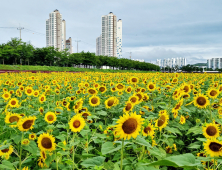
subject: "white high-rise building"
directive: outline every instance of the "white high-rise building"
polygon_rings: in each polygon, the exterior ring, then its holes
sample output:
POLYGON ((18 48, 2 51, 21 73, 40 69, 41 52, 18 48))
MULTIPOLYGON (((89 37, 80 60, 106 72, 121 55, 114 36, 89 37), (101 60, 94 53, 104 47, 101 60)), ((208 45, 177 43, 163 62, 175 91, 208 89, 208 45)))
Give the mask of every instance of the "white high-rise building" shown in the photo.
POLYGON ((57 9, 50 13, 49 15, 49 19, 46 20, 46 47, 53 46, 56 48, 60 49, 58 50, 60 51, 65 48, 65 39, 64 39, 63 43, 62 40, 66 35, 65 24, 65 20, 63 23, 62 18, 62 16, 58 10, 57 9), (64 43, 64 47, 63 45, 64 43))
POLYGON ((96 39, 96 46, 97 50, 96 55, 112 56, 117 57, 122 57, 122 20, 119 20, 117 23, 117 17, 111 12, 107 15, 103 15, 102 18, 102 31, 101 36, 96 39), (116 28, 119 27, 119 29, 116 28))
POLYGON ((207 62, 207 66, 208 68, 212 68, 213 70, 217 69, 221 69, 222 67, 222 58, 211 58, 213 59, 208 59, 207 62))
POLYGON ((173 58, 169 59, 170 58, 166 59, 162 59, 164 60, 158 59, 156 61, 156 65, 157 65, 161 67, 165 67, 169 66, 170 68, 178 66, 180 69, 182 66, 186 66, 186 58, 173 58))
POLYGON ((102 55, 101 50, 101 34, 98 38, 97 36, 96 43, 96 56, 102 55))
POLYGON ((122 21, 120 18, 117 23, 117 56, 118 58, 122 58, 122 21))
POLYGON ((62 50, 66 49, 66 22, 63 18, 62 23, 62 50))
POLYGON ((68 49, 68 51, 71 55, 73 53, 72 46, 72 38, 70 36, 68 40, 66 40, 66 49, 68 49))

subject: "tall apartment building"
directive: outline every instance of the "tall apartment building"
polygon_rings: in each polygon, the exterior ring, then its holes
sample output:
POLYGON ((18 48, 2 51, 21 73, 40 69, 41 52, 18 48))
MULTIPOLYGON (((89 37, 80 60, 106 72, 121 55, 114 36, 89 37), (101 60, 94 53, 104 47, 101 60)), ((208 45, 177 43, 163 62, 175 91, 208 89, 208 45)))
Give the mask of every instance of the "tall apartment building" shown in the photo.
POLYGON ((62 50, 66 49, 66 22, 63 18, 62 23, 62 50))
POLYGON ((118 58, 122 58, 122 21, 120 18, 117 23, 117 56, 118 58))
POLYGON ((208 68, 212 68, 213 70, 217 69, 221 69, 222 67, 222 58, 210 58, 212 59, 208 59, 207 62, 207 66, 208 68))
POLYGON ((66 47, 71 55, 72 51, 73 53, 72 48, 72 38, 70 36, 68 40, 66 40, 66 47))
POLYGON ((62 21, 62 15, 57 9, 50 13, 49 15, 49 19, 46 20, 46 47, 53 46, 56 48, 60 49, 58 50, 60 51, 65 48, 65 44, 64 44, 66 33, 65 25, 65 21, 62 21))
POLYGON ((173 67, 178 66, 180 69, 181 67, 186 65, 186 58, 173 58, 169 59, 169 58, 167 59, 162 59, 164 60, 158 59, 156 61, 156 65, 160 66, 162 69, 162 67, 166 67, 168 66, 172 68, 173 67))
POLYGON ((121 56, 122 54, 122 20, 118 21, 118 24, 120 28, 118 33, 117 24, 117 17, 111 12, 107 15, 103 15, 102 18, 102 31, 101 36, 96 39, 96 51, 97 51, 96 55, 114 56, 117 57, 117 35, 119 35, 119 42, 118 51, 121 56))

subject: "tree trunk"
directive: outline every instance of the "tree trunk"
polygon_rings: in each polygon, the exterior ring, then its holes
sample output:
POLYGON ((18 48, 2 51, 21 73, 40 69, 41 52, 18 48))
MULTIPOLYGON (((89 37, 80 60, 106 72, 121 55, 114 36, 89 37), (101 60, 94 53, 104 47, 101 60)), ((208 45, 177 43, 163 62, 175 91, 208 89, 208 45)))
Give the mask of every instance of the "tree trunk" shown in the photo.
POLYGON ((29 58, 28 60, 28 66, 29 64, 29 58))
POLYGON ((3 66, 4 64, 4 57, 3 59, 3 66))

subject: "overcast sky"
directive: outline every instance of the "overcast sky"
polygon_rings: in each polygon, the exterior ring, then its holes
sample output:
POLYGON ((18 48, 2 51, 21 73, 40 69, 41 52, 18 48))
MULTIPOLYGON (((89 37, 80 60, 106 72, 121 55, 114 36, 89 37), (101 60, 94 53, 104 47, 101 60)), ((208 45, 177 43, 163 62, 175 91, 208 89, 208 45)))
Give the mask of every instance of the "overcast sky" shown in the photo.
POLYGON ((75 39, 82 40, 79 44, 79 51, 92 52, 96 52, 96 39, 101 33, 101 16, 113 12, 117 19, 122 19, 123 27, 122 49, 124 58, 129 58, 129 52, 132 52, 132 59, 143 59, 147 61, 155 63, 157 59, 181 57, 187 58, 187 63, 191 64, 203 62, 206 63, 207 58, 222 57, 222 0, 128 0, 6 0, 0 0, 0 10, 1 18, 0 27, 16 27, 14 28, 0 28, 0 43, 5 43, 13 37, 19 37, 19 32, 16 28, 20 26, 25 28, 22 32, 22 40, 26 42, 30 41, 35 47, 46 47, 46 41, 45 33, 46 21, 49 17, 49 13, 58 9, 62 16, 66 21, 66 38, 72 37, 73 42, 73 52, 77 51, 75 39))

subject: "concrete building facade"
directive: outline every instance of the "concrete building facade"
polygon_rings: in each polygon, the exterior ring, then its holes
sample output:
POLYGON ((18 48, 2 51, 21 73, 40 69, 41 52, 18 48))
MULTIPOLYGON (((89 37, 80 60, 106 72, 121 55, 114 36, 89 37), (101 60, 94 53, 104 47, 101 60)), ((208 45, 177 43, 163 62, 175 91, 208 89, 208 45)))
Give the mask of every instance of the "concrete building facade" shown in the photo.
POLYGON ((66 30, 61 30, 65 28, 65 22, 63 23, 62 19, 62 15, 57 9, 50 13, 49 15, 49 19, 46 20, 46 47, 53 46, 56 48, 58 48, 60 52, 63 49, 62 44, 62 36, 63 38, 66 34, 66 30))
POLYGON ((66 49, 68 49, 69 53, 72 54, 73 53, 72 46, 72 38, 70 36, 68 40, 66 40, 66 49))
POLYGON ((217 69, 221 69, 222 67, 222 58, 211 58, 213 59, 208 59, 207 62, 207 66, 208 68, 212 68, 213 70, 217 69))
POLYGON ((166 67, 167 67, 167 66, 171 68, 174 67, 178 66, 180 69, 181 67, 186 65, 186 58, 173 58, 169 59, 169 58, 167 59, 162 59, 164 60, 158 59, 156 61, 156 65, 160 66, 161 68, 166 67))
POLYGON ((102 55, 101 50, 101 34, 100 36, 96 38, 96 56, 102 55))
POLYGON ((62 23, 62 50, 66 49, 66 22, 63 18, 62 23))
POLYGON ((117 22, 117 56, 118 58, 122 58, 122 21, 120 18, 117 22))

